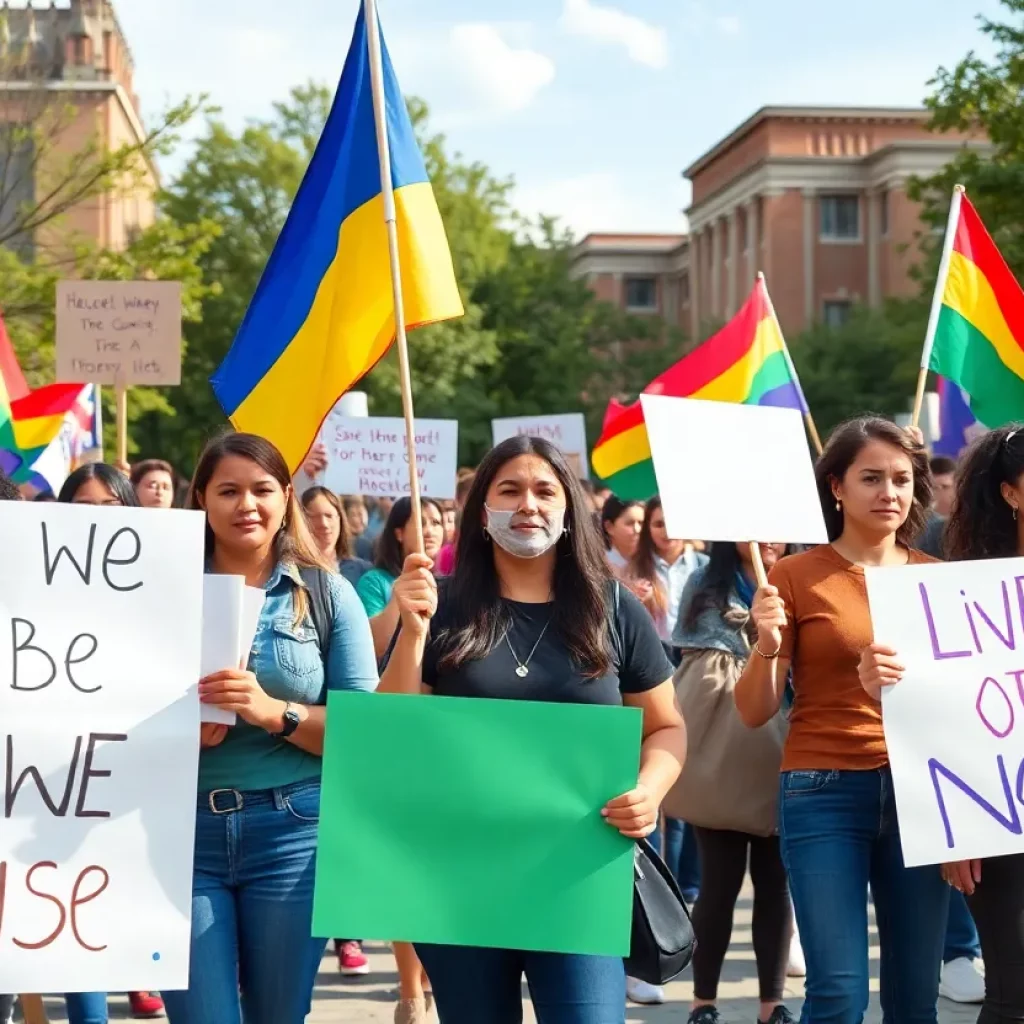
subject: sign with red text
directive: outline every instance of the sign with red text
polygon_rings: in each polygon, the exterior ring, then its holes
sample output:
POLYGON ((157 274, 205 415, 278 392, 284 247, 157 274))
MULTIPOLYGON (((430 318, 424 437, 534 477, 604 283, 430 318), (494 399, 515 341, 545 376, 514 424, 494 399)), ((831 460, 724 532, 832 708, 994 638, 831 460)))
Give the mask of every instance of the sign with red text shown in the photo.
POLYGON ((12 539, 0 564, 0 746, 3 823, 0 829, 0 992, 44 992, 170 990, 188 987, 192 870, 197 785, 204 520, 200 513, 55 504, 1 502, 0 534, 12 539))
POLYGON ((121 385, 178 385, 181 379, 181 286, 179 282, 147 281, 62 281, 57 284, 56 319, 57 381, 121 385))
POLYGON ((589 464, 585 420, 582 413, 502 418, 492 420, 493 444, 497 444, 511 437, 522 435, 544 438, 560 448, 577 474, 585 478, 589 478, 589 464))
POLYGON ((1024 558, 865 570, 876 642, 894 647, 906 671, 903 679, 884 693, 882 706, 886 741, 893 776, 904 858, 908 866, 1024 853, 1024 558))
MULTIPOLYGON (((382 497, 400 497, 409 493, 409 475, 405 425, 403 419, 386 417, 349 417, 332 413, 327 417, 320 437, 327 450, 327 467, 320 482, 337 494, 382 497)), ((421 495, 437 499, 453 499, 455 495, 458 439, 458 424, 457 420, 417 419, 415 423, 415 438, 418 477, 421 495)))

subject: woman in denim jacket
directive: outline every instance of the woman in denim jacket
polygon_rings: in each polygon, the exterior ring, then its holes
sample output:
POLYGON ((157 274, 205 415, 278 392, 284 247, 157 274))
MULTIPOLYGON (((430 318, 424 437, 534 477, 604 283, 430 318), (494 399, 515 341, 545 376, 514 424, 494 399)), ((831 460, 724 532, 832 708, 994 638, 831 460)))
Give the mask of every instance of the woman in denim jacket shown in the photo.
POLYGON ((368 621, 351 586, 324 563, 308 530, 283 457, 269 442, 249 434, 231 434, 211 443, 202 455, 191 487, 188 506, 206 511, 208 572, 243 575, 248 585, 265 589, 266 598, 247 668, 222 670, 200 681, 201 701, 237 714, 237 725, 203 725, 193 884, 190 989, 164 994, 171 1024, 239 1024, 244 1010, 245 1024, 300 1024, 309 1012, 314 981, 327 940, 310 937, 327 691, 331 689, 374 690, 378 678, 368 621), (332 617, 328 651, 322 651, 312 615, 312 598, 299 570, 325 572, 332 617))

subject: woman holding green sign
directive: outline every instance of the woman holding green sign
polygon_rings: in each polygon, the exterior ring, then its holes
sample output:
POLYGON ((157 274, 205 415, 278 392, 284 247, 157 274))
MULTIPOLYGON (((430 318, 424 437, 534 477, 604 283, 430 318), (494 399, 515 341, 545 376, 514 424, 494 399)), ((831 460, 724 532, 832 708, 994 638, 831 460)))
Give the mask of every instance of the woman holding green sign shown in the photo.
MULTIPOLYGON (((454 574, 445 583, 440 598, 428 557, 410 554, 393 591, 401 616, 401 630, 379 689, 385 692, 631 706, 643 710, 643 743, 638 784, 600 809, 608 826, 635 840, 655 831, 660 803, 678 776, 685 756, 685 728, 674 698, 671 668, 649 615, 631 592, 613 582, 580 485, 559 450, 542 439, 519 435, 496 446, 481 463, 465 507, 454 574)), ((463 947, 422 945, 416 947, 431 979, 442 1024, 511 1024, 522 1020, 521 979, 525 975, 540 1024, 604 1024, 624 1020, 625 972, 620 958, 463 947)))

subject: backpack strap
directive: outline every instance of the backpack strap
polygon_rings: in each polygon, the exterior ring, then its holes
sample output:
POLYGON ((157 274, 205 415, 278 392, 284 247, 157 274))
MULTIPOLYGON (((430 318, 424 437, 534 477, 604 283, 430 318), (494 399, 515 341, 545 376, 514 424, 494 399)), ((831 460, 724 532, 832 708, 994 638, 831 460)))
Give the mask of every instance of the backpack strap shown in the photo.
POLYGON ((334 619, 333 599, 325 570, 314 567, 300 567, 299 575, 308 593, 311 617, 316 631, 322 660, 326 671, 334 619))

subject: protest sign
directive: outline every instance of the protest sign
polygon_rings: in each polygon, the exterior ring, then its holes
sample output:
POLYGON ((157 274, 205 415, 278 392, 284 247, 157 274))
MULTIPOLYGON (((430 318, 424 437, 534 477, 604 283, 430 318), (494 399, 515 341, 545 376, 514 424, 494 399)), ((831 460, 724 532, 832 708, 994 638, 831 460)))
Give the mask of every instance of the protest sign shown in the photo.
POLYGON ((641 714, 633 708, 333 691, 329 694, 313 925, 314 935, 386 935, 395 940, 619 956, 629 953, 633 897, 633 844, 604 822, 599 811, 608 800, 636 787, 641 737, 641 714), (375 771, 356 787, 351 785, 351 764, 373 763, 375 771), (467 829, 467 808, 483 809, 485 824, 467 829))
POLYGON ((828 541, 802 415, 796 410, 710 401, 642 395, 643 412, 668 532, 671 538, 685 540, 821 543, 828 541))
POLYGON ((122 386, 139 385, 179 385, 181 377, 181 284, 174 282, 150 281, 62 281, 57 284, 56 321, 57 380, 65 382, 84 382, 122 386))
POLYGON ((510 437, 524 435, 544 438, 559 447, 566 456, 572 468, 580 477, 589 478, 585 419, 582 413, 563 414, 501 418, 492 420, 493 445, 496 445, 510 437))
MULTIPOLYGON (((405 424, 401 418, 342 416, 332 411, 322 428, 321 439, 327 449, 328 464, 321 483, 336 493, 384 497, 397 497, 409 494, 410 486, 405 424)), ((437 499, 453 499, 455 495, 458 436, 457 420, 417 419, 415 423, 416 457, 420 494, 437 499)))
POLYGON ((903 680, 884 692, 882 706, 886 740, 893 776, 904 858, 908 867, 1024 852, 1024 794, 1020 788, 1024 772, 1024 558, 948 564, 866 569, 866 576, 875 640, 895 649, 906 669, 903 680))
POLYGON ((192 866, 199 738, 199 683, 204 526, 201 513, 71 505, 0 502, 0 533, 12 539, 0 568, 0 775, 5 782, 0 843, 0 992, 114 991, 185 988, 188 984, 192 866))

